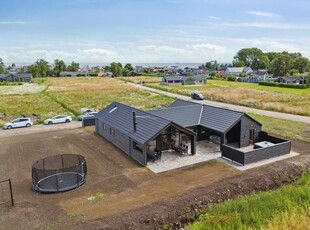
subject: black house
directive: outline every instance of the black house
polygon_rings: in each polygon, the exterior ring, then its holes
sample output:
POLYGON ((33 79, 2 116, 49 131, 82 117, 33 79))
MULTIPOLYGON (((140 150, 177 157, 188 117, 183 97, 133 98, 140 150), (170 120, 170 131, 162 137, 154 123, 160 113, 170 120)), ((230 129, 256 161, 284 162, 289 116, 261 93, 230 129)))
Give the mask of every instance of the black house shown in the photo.
POLYGON ((196 134, 192 131, 181 126, 173 121, 158 116, 120 103, 114 102, 98 113, 95 118, 96 132, 111 142, 127 154, 143 165, 147 165, 147 158, 170 148, 174 139, 179 143, 174 143, 175 145, 181 143, 187 143, 189 154, 195 154, 196 150, 196 134))
POLYGON ((150 113, 173 121, 181 126, 191 130, 197 134, 197 141, 205 140, 209 140, 211 136, 218 136, 220 140, 220 144, 233 144, 238 148, 247 146, 255 140, 261 130, 261 124, 246 114, 241 112, 226 109, 207 105, 203 105, 191 102, 181 100, 177 100, 165 109, 147 111, 150 113))
POLYGON ((93 121, 85 119, 82 124, 86 126, 88 121, 90 125, 96 124, 96 132, 112 143, 141 164, 146 166, 148 159, 167 150, 174 150, 180 146, 184 147, 187 153, 192 155, 196 153, 196 142, 205 140, 217 142, 221 146, 222 156, 242 164, 246 164, 273 157, 289 153, 291 146, 290 141, 270 136, 266 133, 261 131, 261 124, 244 113, 217 107, 180 100, 177 100, 165 109, 144 111, 116 102, 109 105, 104 109, 98 113, 93 121))

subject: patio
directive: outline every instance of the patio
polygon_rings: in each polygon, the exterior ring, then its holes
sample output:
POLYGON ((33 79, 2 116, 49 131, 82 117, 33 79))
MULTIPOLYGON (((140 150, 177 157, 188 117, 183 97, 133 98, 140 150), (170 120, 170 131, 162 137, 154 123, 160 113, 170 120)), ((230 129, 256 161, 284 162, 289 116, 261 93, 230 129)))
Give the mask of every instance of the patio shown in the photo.
POLYGON ((196 147, 196 155, 184 154, 171 150, 163 151, 160 158, 154 161, 149 161, 146 167, 155 173, 159 173, 175 169, 184 167, 203 162, 218 158, 221 156, 220 145, 206 141, 198 141, 196 147))

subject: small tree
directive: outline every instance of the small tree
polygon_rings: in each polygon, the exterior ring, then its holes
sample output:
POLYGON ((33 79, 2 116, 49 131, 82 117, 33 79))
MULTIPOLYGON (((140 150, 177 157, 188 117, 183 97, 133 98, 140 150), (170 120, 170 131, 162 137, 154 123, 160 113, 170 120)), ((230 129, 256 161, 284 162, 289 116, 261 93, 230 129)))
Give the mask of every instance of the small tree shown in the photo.
POLYGON ((245 65, 244 61, 237 61, 234 63, 234 67, 244 67, 245 65))
POLYGON ((299 74, 299 70, 297 69, 292 69, 289 71, 290 75, 291 76, 295 76, 299 74))
POLYGON ((233 75, 229 75, 228 77, 227 75, 227 81, 235 81, 236 79, 237 78, 233 75))

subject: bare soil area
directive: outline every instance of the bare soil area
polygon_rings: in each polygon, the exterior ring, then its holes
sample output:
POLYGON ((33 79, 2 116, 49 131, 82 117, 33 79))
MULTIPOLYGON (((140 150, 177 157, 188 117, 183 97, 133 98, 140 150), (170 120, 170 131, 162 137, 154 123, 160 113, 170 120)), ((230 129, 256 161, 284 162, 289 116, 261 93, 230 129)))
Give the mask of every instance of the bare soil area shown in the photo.
POLYGON ((82 227, 86 224, 90 224, 96 221, 133 210, 165 200, 169 198, 179 196, 196 188, 208 185, 234 175, 241 174, 237 170, 215 160, 189 167, 160 174, 155 174, 146 168, 139 165, 134 161, 101 137, 95 134, 93 128, 79 129, 58 130, 24 135, 2 136, 0 140, 0 180, 11 178, 13 183, 15 207, 10 207, 9 193, 5 187, 4 194, 5 204, 0 204, 0 229, 69 229, 77 227, 82 227), (56 194, 40 194, 31 190, 32 183, 31 170, 32 164, 39 159, 52 155, 66 153, 81 154, 86 158, 88 169, 87 182, 82 187, 68 192, 56 194), (95 197, 95 200, 89 200, 88 197, 95 197))
POLYGON ((177 228, 195 219, 200 211, 210 203, 218 202, 257 190, 264 190, 274 188, 285 182, 293 179, 300 175, 302 166, 310 163, 310 143, 293 142, 293 150, 302 153, 301 156, 267 166, 247 171, 241 172, 218 161, 214 160, 196 165, 159 174, 155 174, 146 168, 139 165, 110 143, 94 133, 93 127, 32 133, 32 135, 2 136, 0 140, 0 180, 10 178, 13 182, 14 197, 16 203, 14 208, 10 206, 8 190, 4 187, 4 204, 0 204, 0 229, 143 229, 152 229, 161 228, 166 224, 173 228, 177 228), (32 191, 31 186, 32 182, 31 171, 32 164, 39 159, 52 155, 66 153, 81 154, 86 158, 88 169, 87 182, 80 188, 67 192, 55 194, 40 194, 32 191))

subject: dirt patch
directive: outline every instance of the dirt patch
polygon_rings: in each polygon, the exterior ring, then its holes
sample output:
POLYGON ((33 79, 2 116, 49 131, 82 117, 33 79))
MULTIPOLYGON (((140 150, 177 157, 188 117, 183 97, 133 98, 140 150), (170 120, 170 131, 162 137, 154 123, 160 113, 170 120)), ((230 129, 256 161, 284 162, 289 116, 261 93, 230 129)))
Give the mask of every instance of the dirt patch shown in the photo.
POLYGON ((66 229, 86 224, 98 219, 111 216, 129 211, 164 200, 168 198, 180 195, 190 190, 222 179, 226 177, 240 173, 239 171, 216 161, 209 162, 157 175, 153 173, 146 168, 141 166, 110 143, 94 133, 93 128, 81 129, 56 130, 48 132, 36 133, 29 135, 8 136, 2 135, 0 142, 0 171, 1 179, 11 178, 13 183, 14 195, 16 206, 11 208, 7 191, 5 199, 5 205, 0 205, 0 228, 12 228, 19 229, 23 228, 32 229, 38 228, 43 229, 53 228, 58 229, 66 229), (55 194, 40 194, 31 190, 31 166, 37 160, 52 155, 65 153, 80 154, 86 158, 88 169, 87 182, 78 189, 63 193, 55 194), (88 197, 99 197, 94 200, 89 200, 88 197))
POLYGON ((24 129, 23 133, 28 135, 6 135, 4 130, 0 140, 0 179, 12 178, 14 194, 16 205, 12 209, 10 205, 7 191, 4 199, 6 203, 0 206, 0 229, 73 229, 128 228, 145 229, 160 228, 166 223, 177 226, 186 224, 198 215, 199 210, 211 203, 217 202, 256 190, 272 189, 300 174, 298 166, 301 160, 308 163, 310 144, 294 142, 293 149, 305 154, 295 158, 268 166, 255 169, 244 173, 215 160, 159 174, 154 174, 146 168, 141 166, 110 143, 94 133, 93 127, 83 129, 79 128, 63 130, 50 130, 39 133, 25 133, 28 129, 24 129), (68 192, 56 194, 40 194, 31 190, 31 166, 37 160, 51 155, 69 153, 83 155, 86 159, 88 167, 87 181, 82 187, 68 192))
POLYGON ((190 191, 180 196, 173 197, 161 202, 139 208, 135 210, 108 218, 95 221, 75 229, 164 229, 184 229, 185 226, 195 221, 199 216, 210 204, 223 202, 225 200, 231 199, 257 191, 265 191, 274 189, 284 184, 294 181, 305 172, 310 172, 310 155, 305 155, 298 158, 293 159, 273 165, 251 171, 213 184, 190 191))

